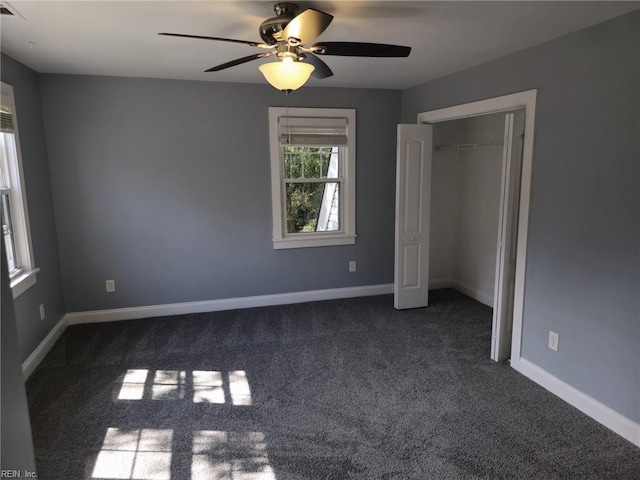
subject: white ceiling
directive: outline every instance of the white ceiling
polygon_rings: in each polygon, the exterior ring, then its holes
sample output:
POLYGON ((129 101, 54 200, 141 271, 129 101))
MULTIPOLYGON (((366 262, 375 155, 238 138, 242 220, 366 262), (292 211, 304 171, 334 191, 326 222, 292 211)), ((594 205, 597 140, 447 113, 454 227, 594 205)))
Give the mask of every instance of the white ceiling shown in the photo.
MULTIPOLYGON (((206 68, 262 51, 242 44, 157 36, 157 32, 171 32, 259 41, 258 27, 262 20, 274 16, 271 1, 53 1, 9 0, 9 4, 24 18, 0 18, 2 51, 39 72, 200 80, 209 81, 265 83, 257 67, 266 60, 258 60, 220 72, 203 73, 206 68)), ((335 73, 333 78, 309 81, 309 86, 341 86, 403 89, 549 40, 639 8, 640 2, 557 2, 549 1, 527 2, 464 2, 390 1, 297 1, 302 8, 312 7, 336 16, 319 40, 389 43, 412 46, 412 54, 407 58, 394 59, 374 58, 322 57, 335 73)))

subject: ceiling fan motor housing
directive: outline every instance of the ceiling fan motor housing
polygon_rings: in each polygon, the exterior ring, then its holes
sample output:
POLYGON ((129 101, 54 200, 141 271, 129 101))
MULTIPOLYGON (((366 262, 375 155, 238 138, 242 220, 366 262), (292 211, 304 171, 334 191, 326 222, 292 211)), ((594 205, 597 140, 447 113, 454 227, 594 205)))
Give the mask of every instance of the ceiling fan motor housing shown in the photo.
POLYGON ((266 20, 261 23, 259 29, 260 36, 264 42, 270 45, 274 45, 278 40, 281 33, 291 20, 297 15, 299 8, 296 3, 282 2, 274 4, 274 10, 277 16, 266 20))

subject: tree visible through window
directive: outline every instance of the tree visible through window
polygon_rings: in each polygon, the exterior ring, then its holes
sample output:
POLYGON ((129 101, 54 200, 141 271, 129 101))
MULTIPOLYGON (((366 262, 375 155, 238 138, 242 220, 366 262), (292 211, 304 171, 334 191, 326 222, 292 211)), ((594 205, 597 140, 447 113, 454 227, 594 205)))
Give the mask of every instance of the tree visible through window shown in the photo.
POLYGON ((340 231, 339 197, 340 193, 339 147, 332 147, 284 146, 283 151, 286 191, 287 233, 340 231))

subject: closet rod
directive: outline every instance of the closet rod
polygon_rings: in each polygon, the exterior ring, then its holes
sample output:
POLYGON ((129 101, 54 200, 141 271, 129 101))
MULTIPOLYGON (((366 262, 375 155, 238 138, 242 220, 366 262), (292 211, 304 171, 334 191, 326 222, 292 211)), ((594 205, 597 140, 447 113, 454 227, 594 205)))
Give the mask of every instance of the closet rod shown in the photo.
POLYGON ((505 142, 484 142, 480 143, 460 144, 443 146, 435 145, 434 147, 434 151, 457 150, 464 150, 481 148, 491 146, 503 145, 505 142))

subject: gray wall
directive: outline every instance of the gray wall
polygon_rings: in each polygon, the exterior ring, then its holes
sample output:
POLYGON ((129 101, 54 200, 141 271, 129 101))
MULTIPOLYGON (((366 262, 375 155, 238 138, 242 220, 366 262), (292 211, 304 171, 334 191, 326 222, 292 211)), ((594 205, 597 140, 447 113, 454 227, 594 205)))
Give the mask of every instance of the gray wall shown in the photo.
POLYGON ((402 116, 404 122, 415 122, 416 113, 538 87, 538 100, 534 150, 522 356, 637 423, 640 419, 640 313, 639 309, 640 275, 639 197, 640 119, 640 11, 632 13, 564 37, 404 91, 402 95, 402 116), (559 352, 555 353, 547 348, 548 330, 560 333, 559 352))
POLYGON ((227 298, 318 289, 389 283, 393 280, 393 252, 395 132, 400 116, 400 92, 384 90, 305 88, 289 96, 289 106, 356 108, 357 112, 357 244, 350 246, 281 250, 273 250, 268 130, 268 106, 284 106, 285 95, 266 85, 59 75, 41 75, 41 89, 66 304, 68 312, 227 298), (105 279, 115 279, 116 293, 105 293, 105 279), (358 261, 358 272, 348 274, 348 260, 358 261))
POLYGON ((19 346, 22 362, 29 356, 66 312, 63 297, 56 229, 51 194, 50 178, 42 119, 38 77, 37 73, 2 53, 1 58, 1 80, 13 87, 17 114, 26 192, 35 262, 40 271, 37 275, 37 283, 15 300, 19 346), (40 303, 45 303, 46 317, 44 321, 40 320, 39 307, 40 303))

